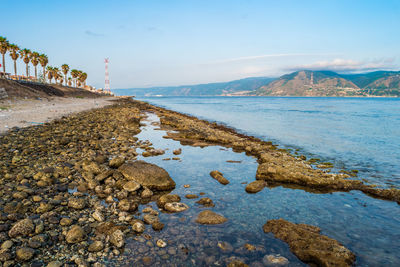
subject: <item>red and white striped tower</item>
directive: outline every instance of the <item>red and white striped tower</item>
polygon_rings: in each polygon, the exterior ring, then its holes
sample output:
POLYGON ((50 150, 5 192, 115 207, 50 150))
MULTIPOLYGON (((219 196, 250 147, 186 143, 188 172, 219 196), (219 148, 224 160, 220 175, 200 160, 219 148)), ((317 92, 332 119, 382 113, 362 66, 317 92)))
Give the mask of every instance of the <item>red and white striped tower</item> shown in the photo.
POLYGON ((110 89, 110 85, 109 76, 108 67, 109 59, 107 58, 105 58, 105 85, 104 90, 109 93, 111 93, 110 89))

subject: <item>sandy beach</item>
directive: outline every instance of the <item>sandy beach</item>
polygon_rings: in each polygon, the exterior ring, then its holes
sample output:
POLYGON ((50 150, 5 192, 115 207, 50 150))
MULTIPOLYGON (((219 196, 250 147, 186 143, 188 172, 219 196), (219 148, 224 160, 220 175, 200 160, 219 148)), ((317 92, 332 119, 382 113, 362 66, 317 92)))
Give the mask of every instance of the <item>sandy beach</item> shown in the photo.
POLYGON ((44 123, 60 117, 74 113, 101 107, 112 104, 111 100, 116 99, 112 97, 94 98, 78 98, 68 97, 64 98, 60 97, 52 97, 39 100, 27 99, 25 100, 21 99, 12 101, 4 100, 0 104, 0 133, 3 133, 14 127, 25 127, 44 123))

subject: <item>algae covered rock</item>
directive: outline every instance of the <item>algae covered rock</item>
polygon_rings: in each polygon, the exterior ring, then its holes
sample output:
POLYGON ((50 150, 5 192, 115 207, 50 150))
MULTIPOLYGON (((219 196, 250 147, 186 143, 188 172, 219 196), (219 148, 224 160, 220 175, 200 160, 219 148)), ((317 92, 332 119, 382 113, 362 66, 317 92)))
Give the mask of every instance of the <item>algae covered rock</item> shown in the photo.
POLYGON ((269 220, 263 227, 264 232, 267 233, 272 232, 275 236, 288 244, 292 252, 301 260, 306 263, 321 266, 351 266, 355 260, 355 255, 336 240, 320 234, 320 229, 314 226, 303 224, 295 224, 282 219, 276 220, 269 220))
POLYGON ((260 191, 266 186, 266 182, 261 180, 257 180, 248 184, 245 189, 247 193, 256 193, 260 191))
POLYGON ((164 169, 156 165, 142 161, 136 161, 131 163, 126 163, 119 167, 118 171, 119 170, 123 175, 126 179, 134 181, 152 190, 170 190, 175 188, 175 183, 164 169))
POLYGON ((224 177, 222 173, 217 170, 215 170, 210 172, 210 176, 217 180, 220 183, 224 185, 225 185, 229 184, 229 180, 224 177))
POLYGON ((217 213, 213 212, 209 210, 205 210, 205 211, 200 212, 197 217, 196 222, 202 224, 220 224, 225 223, 228 219, 221 215, 217 213))

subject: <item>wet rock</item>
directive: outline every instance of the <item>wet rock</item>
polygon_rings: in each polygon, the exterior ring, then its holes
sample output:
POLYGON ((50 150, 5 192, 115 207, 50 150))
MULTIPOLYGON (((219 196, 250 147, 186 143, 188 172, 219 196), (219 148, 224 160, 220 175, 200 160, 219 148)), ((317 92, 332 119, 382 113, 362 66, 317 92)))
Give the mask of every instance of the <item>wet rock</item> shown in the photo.
POLYGON ((256 249, 257 248, 253 245, 248 243, 245 243, 244 246, 245 249, 249 251, 255 251, 256 249))
POLYGON ((119 229, 115 229, 110 235, 110 243, 119 248, 123 247, 125 243, 125 237, 123 232, 119 229))
POLYGON ((216 170, 210 172, 210 176, 217 180, 220 183, 224 185, 225 185, 229 184, 229 180, 228 180, 224 177, 222 173, 216 170))
POLYGON ((219 247, 221 251, 225 253, 229 253, 233 251, 233 248, 231 244, 227 242, 223 241, 224 242, 218 242, 217 246, 219 247))
POLYGON ((180 202, 170 202, 172 203, 167 203, 164 205, 164 209, 170 212, 181 212, 187 210, 189 208, 188 205, 185 204, 180 202))
POLYGON ((86 240, 86 234, 82 227, 81 227, 78 225, 74 225, 67 233, 65 237, 66 241, 71 244, 79 243, 80 242, 84 240, 86 240))
POLYGON ((53 205, 52 205, 48 203, 41 202, 39 206, 36 210, 36 213, 40 213, 39 214, 47 212, 51 210, 52 208, 53 210, 53 205))
POLYGON ((157 220, 158 222, 158 217, 152 214, 147 214, 143 216, 143 221, 147 224, 152 224, 156 222, 157 220))
POLYGON ((83 198, 70 198, 68 202, 68 207, 80 210, 84 209, 86 206, 86 200, 83 198))
POLYGON ((179 202, 181 200, 180 196, 179 196, 175 194, 168 194, 166 195, 162 195, 157 201, 157 206, 160 208, 164 208, 164 207, 166 203, 179 202))
POLYGON ((82 169, 88 172, 90 172, 96 175, 102 172, 102 171, 98 163, 94 162, 84 161, 82 165, 82 169))
POLYGON ((301 260, 306 263, 321 266, 351 266, 355 260, 355 255, 337 241, 326 236, 320 234, 320 229, 314 226, 303 224, 295 224, 282 219, 270 220, 263 226, 264 233, 272 232, 275 236, 288 244, 292 252, 301 260))
POLYGON ((34 254, 35 254, 35 250, 31 248, 23 247, 18 249, 17 248, 16 253, 17 259, 23 261, 27 261, 33 258, 34 254))
POLYGON ((125 159, 122 157, 116 157, 112 159, 111 159, 109 163, 109 166, 112 168, 118 168, 125 163, 125 159))
POLYGON ((97 252, 103 250, 104 246, 103 242, 101 241, 95 241, 89 245, 88 250, 90 252, 97 252))
POLYGON ((227 266, 228 267, 249 267, 248 265, 239 260, 234 260, 230 262, 227 266))
POLYGON ((202 205, 206 207, 214 207, 215 205, 211 199, 207 197, 205 197, 200 199, 195 203, 202 205))
POLYGON ((153 258, 151 257, 146 256, 142 258, 142 261, 145 266, 149 266, 152 265, 153 261, 153 258))
POLYGON ((173 154, 176 155, 180 155, 182 153, 182 149, 180 147, 179 149, 173 150, 173 154))
POLYGON ((139 220, 135 220, 132 224, 132 230, 136 232, 137 233, 141 233, 145 231, 145 226, 143 222, 139 220))
POLYGON ((141 185, 138 183, 134 181, 129 181, 123 185, 123 189, 127 191, 128 192, 134 192, 138 190, 139 188, 140 190, 141 185))
POLYGON ((118 206, 119 209, 123 211, 132 211, 136 210, 138 206, 136 202, 132 202, 132 201, 128 199, 124 199, 120 201, 117 206, 118 206))
POLYGON ((92 214, 92 216, 95 220, 99 222, 103 222, 105 218, 104 217, 104 216, 100 210, 95 210, 92 214))
POLYGON ((184 196, 188 199, 194 199, 199 197, 195 194, 187 194, 184 196))
POLYGON ((266 182, 261 180, 257 180, 250 183, 246 186, 245 191, 248 193, 256 193, 260 191, 266 186, 266 182))
POLYGON ((32 220, 30 219, 25 219, 18 221, 10 230, 8 234, 12 238, 19 236, 23 236, 21 237, 27 236, 32 233, 34 232, 35 226, 32 220))
POLYGON ((263 258, 263 264, 266 266, 288 266, 289 262, 286 258, 279 255, 275 255, 271 254, 272 255, 265 255, 263 258))
POLYGON ((161 231, 164 227, 164 224, 159 221, 155 221, 152 225, 153 230, 157 231, 161 231))
POLYGON ((163 248, 167 246, 167 243, 161 239, 159 239, 156 241, 156 245, 161 248, 163 248))
POLYGON ((60 267, 64 264, 62 262, 58 261, 52 261, 48 263, 47 266, 48 267, 60 267))
POLYGON ((190 184, 186 184, 182 186, 185 188, 190 188, 190 184))
MULTIPOLYGON (((6 251, 0 251, 0 260, 1 262, 5 262, 10 260, 14 257, 11 255, 12 254, 6 251)), ((11 266, 13 265, 9 265, 7 266, 11 266)))
POLYGON ((196 222, 202 224, 220 224, 225 223, 228 219, 221 215, 216 213, 209 210, 205 210, 201 212, 200 212, 197 217, 196 222))
POLYGON ((145 186, 152 190, 170 190, 175 188, 175 183, 164 169, 153 164, 147 163, 143 161, 136 161, 132 163, 125 163, 118 169, 123 175, 126 179, 135 181, 143 186, 145 186))
POLYGON ((69 226, 71 225, 73 221, 69 218, 62 218, 60 221, 60 225, 63 226, 69 226))
POLYGON ((153 197, 153 193, 149 188, 145 187, 141 194, 141 197, 144 198, 150 198, 152 195, 153 197))

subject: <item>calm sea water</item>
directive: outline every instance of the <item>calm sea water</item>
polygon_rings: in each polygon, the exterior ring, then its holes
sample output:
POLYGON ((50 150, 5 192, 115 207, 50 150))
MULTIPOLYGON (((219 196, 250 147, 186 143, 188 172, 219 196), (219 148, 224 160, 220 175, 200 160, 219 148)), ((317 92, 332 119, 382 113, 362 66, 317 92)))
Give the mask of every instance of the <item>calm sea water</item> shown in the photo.
MULTIPOLYGON (((372 198, 357 191, 326 194, 314 194, 303 190, 280 187, 267 188, 256 194, 246 194, 244 182, 254 181, 257 167, 256 159, 218 146, 202 148, 181 145, 178 141, 162 138, 166 133, 152 123, 158 121, 157 116, 149 114, 147 124, 137 136, 143 140, 149 140, 155 148, 166 150, 164 155, 143 159, 166 169, 176 183, 176 189, 171 193, 179 194, 190 209, 178 214, 160 213, 160 219, 166 226, 161 232, 154 232, 148 227, 145 231, 155 239, 160 238, 168 242, 168 246, 163 249, 147 244, 144 238, 129 239, 124 254, 132 260, 131 264, 140 266, 139 258, 149 256, 154 259, 154 266, 224 266, 233 257, 238 257, 251 266, 261 266, 265 255, 278 254, 288 259, 291 266, 305 266, 290 251, 287 245, 270 234, 263 234, 262 227, 267 220, 283 218, 292 222, 311 224, 321 228, 322 233, 337 240, 355 253, 357 257, 356 266, 400 266, 400 207, 397 203, 372 198), (196 216, 203 208, 190 199, 183 198, 186 193, 198 194, 203 192, 215 202, 214 211, 222 214, 230 220, 222 226, 205 226, 195 223, 196 216), (210 170, 220 170, 230 181, 229 185, 223 186, 209 176, 210 170), (174 156, 172 150, 182 148, 181 160, 163 160, 174 156), (242 248, 246 242, 261 248, 255 252, 247 252, 242 248), (231 246, 230 251, 220 251, 216 242, 228 242, 231 246), (241 161, 241 163, 228 163, 227 160, 241 161), (190 184, 191 188, 183 188, 184 184, 190 184)), ((399 101, 395 99, 277 98, 196 98, 174 98, 142 99, 151 103, 211 120, 222 122, 243 132, 276 142, 282 146, 296 148, 306 155, 327 159, 344 168, 361 170, 360 177, 387 185, 399 185, 399 173, 396 167, 400 161, 397 147, 399 143, 399 101)), ((148 204, 157 209, 154 203, 148 204)))
POLYGON ((157 105, 212 121, 218 121, 235 128, 241 132, 271 141, 286 148, 300 149, 299 153, 333 163, 339 169, 356 169, 360 171, 359 177, 380 185, 400 187, 400 98, 323 98, 287 97, 161 97, 159 98, 141 98, 141 99, 157 105))

